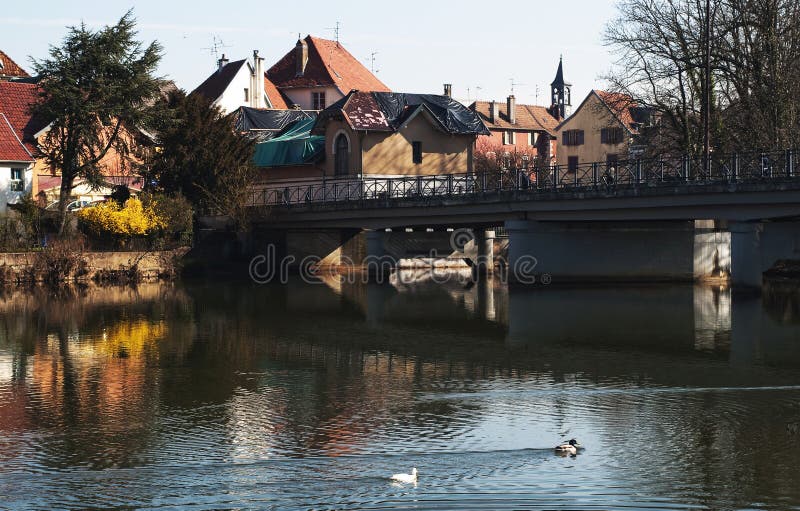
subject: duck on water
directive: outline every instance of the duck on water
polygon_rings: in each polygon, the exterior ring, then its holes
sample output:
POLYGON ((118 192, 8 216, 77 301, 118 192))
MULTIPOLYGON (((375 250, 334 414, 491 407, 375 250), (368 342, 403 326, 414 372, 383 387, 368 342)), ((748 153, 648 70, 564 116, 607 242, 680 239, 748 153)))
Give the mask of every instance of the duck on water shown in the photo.
POLYGON ((554 451, 559 454, 577 454, 580 444, 573 438, 568 441, 556 446, 554 451))

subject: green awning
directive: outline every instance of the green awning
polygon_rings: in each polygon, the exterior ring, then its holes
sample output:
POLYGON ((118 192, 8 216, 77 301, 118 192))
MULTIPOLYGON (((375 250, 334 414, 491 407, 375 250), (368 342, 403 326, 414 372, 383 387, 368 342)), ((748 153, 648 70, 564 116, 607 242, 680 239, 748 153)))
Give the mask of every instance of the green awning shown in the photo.
POLYGON ((308 163, 324 151, 325 137, 317 135, 312 136, 310 132, 316 119, 305 119, 298 122, 281 136, 256 144, 254 163, 257 167, 269 167, 293 165, 308 163))

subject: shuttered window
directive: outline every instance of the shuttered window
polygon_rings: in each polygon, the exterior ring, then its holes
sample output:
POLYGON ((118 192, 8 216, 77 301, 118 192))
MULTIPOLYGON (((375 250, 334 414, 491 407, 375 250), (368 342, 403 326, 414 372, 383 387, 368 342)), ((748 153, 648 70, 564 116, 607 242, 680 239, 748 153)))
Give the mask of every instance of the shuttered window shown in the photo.
POLYGON ((612 128, 601 128, 601 143, 606 144, 620 144, 623 140, 623 132, 622 128, 618 127, 612 128))
POLYGON ((562 134, 562 144, 567 146, 584 145, 584 130, 565 130, 562 134))

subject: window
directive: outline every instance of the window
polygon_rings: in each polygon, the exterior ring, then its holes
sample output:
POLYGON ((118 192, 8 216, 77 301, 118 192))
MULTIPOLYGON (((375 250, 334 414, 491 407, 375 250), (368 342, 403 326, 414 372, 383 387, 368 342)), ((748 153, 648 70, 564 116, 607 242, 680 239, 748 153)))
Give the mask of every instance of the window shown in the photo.
POLYGON ((538 138, 537 133, 531 131, 528 135, 528 145, 531 146, 535 146, 538 138))
POLYGON ((249 90, 248 88, 244 88, 244 101, 249 101, 249 90))
POLYGON ((562 141, 563 145, 567 146, 584 145, 584 130, 567 130, 562 133, 562 141))
POLYGON ((349 172, 349 142, 347 137, 343 133, 338 135, 335 141, 335 156, 334 160, 335 166, 335 175, 347 175, 349 172))
POLYGON ((568 170, 569 172, 573 172, 577 171, 579 163, 579 158, 576 156, 569 156, 568 159, 568 170))
POLYGON ((11 174, 10 179, 10 191, 15 192, 20 192, 24 191, 24 179, 23 181, 24 172, 22 168, 13 168, 9 170, 11 174))
POLYGON ((503 144, 506 145, 514 145, 515 143, 515 132, 511 131, 504 131, 503 134, 503 144))
POLYGON ((412 160, 414 164, 422 164, 422 141, 412 141, 412 160))
POLYGON ((601 143, 606 144, 620 144, 623 140, 623 131, 621 127, 616 127, 612 128, 601 128, 601 143))
POLYGON ((325 92, 312 92, 312 110, 324 110, 326 107, 326 101, 325 92))

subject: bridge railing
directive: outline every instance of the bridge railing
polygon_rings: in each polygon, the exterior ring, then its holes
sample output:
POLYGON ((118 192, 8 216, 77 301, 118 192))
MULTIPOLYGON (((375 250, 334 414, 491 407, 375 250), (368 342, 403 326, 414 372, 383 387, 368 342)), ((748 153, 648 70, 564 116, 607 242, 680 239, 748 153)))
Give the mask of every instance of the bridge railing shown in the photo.
POLYGON ((667 157, 656 159, 632 159, 613 162, 600 162, 586 163, 571 167, 557 165, 524 169, 510 169, 482 172, 419 176, 349 178, 285 186, 272 185, 252 192, 251 201, 252 206, 285 206, 318 203, 345 203, 355 201, 381 201, 440 197, 479 196, 508 193, 545 193, 596 190, 610 191, 635 187, 659 187, 703 185, 717 183, 753 182, 769 180, 788 180, 800 178, 800 173, 797 168, 798 154, 792 150, 774 152, 753 152, 714 157, 708 160, 683 157, 667 157))

